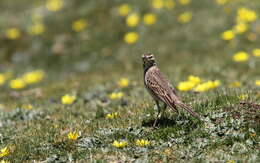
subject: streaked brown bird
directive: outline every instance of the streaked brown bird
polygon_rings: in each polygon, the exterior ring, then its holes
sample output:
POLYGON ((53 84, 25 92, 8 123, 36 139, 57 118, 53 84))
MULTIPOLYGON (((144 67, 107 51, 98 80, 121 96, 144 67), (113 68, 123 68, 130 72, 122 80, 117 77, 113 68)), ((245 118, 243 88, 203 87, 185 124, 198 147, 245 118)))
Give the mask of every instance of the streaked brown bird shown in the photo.
POLYGON ((153 127, 155 127, 158 119, 162 111, 163 114, 167 106, 168 106, 173 110, 179 113, 177 107, 178 106, 182 107, 184 109, 188 112, 194 117, 200 119, 200 115, 192 110, 192 108, 184 104, 177 95, 176 91, 170 83, 164 76, 160 71, 156 64, 155 59, 153 54, 149 53, 148 54, 144 54, 142 57, 143 61, 144 75, 144 84, 146 88, 155 101, 158 109, 158 113, 153 125, 153 127), (163 102, 163 108, 161 108, 159 102, 163 102))

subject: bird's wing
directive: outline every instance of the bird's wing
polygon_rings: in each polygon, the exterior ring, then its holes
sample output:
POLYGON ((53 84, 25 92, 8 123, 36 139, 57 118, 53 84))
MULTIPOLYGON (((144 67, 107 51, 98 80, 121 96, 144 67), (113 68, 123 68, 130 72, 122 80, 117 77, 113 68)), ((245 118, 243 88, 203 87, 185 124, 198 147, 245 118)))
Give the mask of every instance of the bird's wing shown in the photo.
POLYGON ((148 74, 146 74, 146 84, 149 89, 161 100, 171 107, 174 103, 179 101, 179 99, 174 93, 174 89, 166 78, 165 78, 157 67, 153 67, 152 69, 147 71, 148 74))

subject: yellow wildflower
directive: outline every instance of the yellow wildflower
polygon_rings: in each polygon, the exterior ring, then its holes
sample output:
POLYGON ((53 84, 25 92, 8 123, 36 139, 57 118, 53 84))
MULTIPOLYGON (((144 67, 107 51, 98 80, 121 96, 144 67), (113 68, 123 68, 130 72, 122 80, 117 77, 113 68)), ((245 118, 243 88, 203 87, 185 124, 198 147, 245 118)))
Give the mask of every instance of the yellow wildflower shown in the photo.
POLYGON ((226 163, 236 163, 236 161, 234 160, 230 160, 226 161, 226 163))
POLYGON ((238 62, 240 62, 247 61, 249 57, 247 53, 242 51, 239 52, 235 54, 234 53, 233 60, 233 61, 238 62))
POLYGON ((118 86, 122 88, 125 87, 127 87, 129 84, 129 79, 127 78, 121 78, 118 82, 118 86))
POLYGON ((68 134, 68 139, 73 140, 77 140, 79 136, 79 133, 77 131, 71 132, 71 130, 68 134))
POLYGON ((26 84, 32 84, 40 82, 44 77, 44 73, 45 74, 43 70, 34 70, 36 71, 29 72, 23 75, 22 79, 23 79, 26 84))
POLYGON ((22 89, 26 87, 26 85, 25 81, 21 78, 16 78, 18 79, 14 79, 10 81, 9 86, 13 89, 22 89))
POLYGON ((3 148, 0 150, 0 158, 1 158, 8 155, 10 153, 10 149, 7 147, 3 148))
POLYGON ((123 5, 119 6, 118 11, 119 15, 122 16, 126 16, 130 13, 128 12, 131 12, 132 9, 131 8, 129 4, 121 4, 123 5))
POLYGON ((178 22, 182 23, 183 24, 190 22, 192 18, 192 13, 190 12, 186 12, 182 13, 182 14, 178 16, 178 22))
POLYGON ((76 96, 75 95, 71 95, 67 94, 63 96, 62 96, 61 100, 62 104, 69 105, 73 103, 76 99, 76 96))
POLYGON ((241 82, 237 81, 235 81, 231 83, 230 82, 229 87, 234 88, 241 87, 241 82))
POLYGON ((215 88, 219 86, 220 86, 221 83, 220 80, 216 80, 214 81, 213 82, 213 87, 211 88, 215 88))
POLYGON ((222 33, 222 39, 225 40, 232 40, 235 36, 235 35, 234 31, 230 30, 228 30, 222 33))
POLYGON ((163 0, 152 0, 152 7, 156 9, 159 9, 163 8, 164 4, 163 0))
POLYGON ((45 26, 43 24, 39 23, 37 24, 35 24, 29 27, 28 32, 33 35, 38 35, 42 34, 45 30, 45 26))
POLYGON ((87 23, 85 19, 81 19, 74 21, 72 24, 72 30, 76 31, 77 32, 83 31, 86 27, 87 25, 87 23))
POLYGON ((6 30, 6 37, 9 39, 14 40, 20 37, 21 34, 19 29, 17 28, 10 28, 6 30))
POLYGON ((110 94, 109 97, 111 100, 123 98, 122 97, 125 95, 121 92, 114 92, 110 94))
POLYGON ((9 161, 1 160, 0 163, 11 163, 9 161))
POLYGON ((172 0, 165 0, 164 3, 165 8, 169 9, 173 9, 175 6, 175 2, 172 0))
POLYGON ((239 7, 237 14, 237 22, 254 22, 257 18, 258 17, 255 11, 248 9, 244 7, 240 8, 239 7))
POLYGON ((129 144, 125 141, 119 141, 115 140, 112 144, 113 146, 118 148, 122 148, 128 145, 129 144))
POLYGON ((144 23, 147 25, 151 25, 155 23, 157 19, 156 15, 152 13, 147 13, 149 14, 145 14, 143 18, 144 23))
POLYGON ((33 109, 33 106, 30 104, 26 104, 22 105, 22 108, 25 109, 29 110, 33 109))
POLYGON ((198 92, 202 92, 207 91, 214 88, 218 87, 220 85, 220 81, 218 80, 214 80, 216 81, 208 81, 200 84, 194 88, 194 91, 198 92))
POLYGON ((133 13, 129 15, 128 15, 126 19, 126 24, 130 27, 134 27, 138 25, 139 21, 139 19, 140 19, 138 14, 137 13, 133 13))
POLYGON ((234 28, 235 33, 241 34, 245 32, 248 28, 246 24, 244 23, 238 23, 234 28))
POLYGON ((217 3, 221 5, 223 5, 227 3, 229 1, 227 0, 216 0, 217 3))
POLYGON ((6 81, 6 76, 5 75, 0 73, 0 86, 4 84, 6 81))
POLYGON ((166 148, 163 152, 163 154, 168 155, 172 154, 172 150, 170 148, 166 148))
POLYGON ((256 80, 255 83, 256 86, 260 86, 260 80, 256 80))
POLYGON ((190 0, 178 0, 181 5, 188 5, 190 2, 190 0))
POLYGON ((118 117, 118 113, 116 111, 115 113, 111 113, 106 115, 106 119, 116 119, 114 118, 118 117))
MULTIPOLYGON (((260 57, 260 49, 255 49, 252 51, 253 55, 253 56, 258 57, 260 57)), ((0 80, 1 81, 1 78, 0 80)), ((0 83, 1 83, 2 82, 0 82, 0 83)))
POLYGON ((196 85, 200 83, 201 81, 201 79, 200 78, 196 76, 191 75, 189 76, 188 77, 188 81, 189 81, 195 84, 196 85))
POLYGON ((63 6, 63 2, 64 4, 63 0, 47 0, 46 4, 46 8, 50 11, 56 11, 60 10, 63 6))
POLYGON ((184 82, 180 82, 177 87, 180 91, 188 91, 192 89, 196 86, 196 84, 190 81, 182 81, 184 82))
POLYGON ((248 94, 242 94, 237 97, 241 100, 249 99, 247 98, 249 97, 248 94))
POLYGON ((139 140, 136 140, 135 144, 138 146, 142 147, 150 145, 150 141, 142 139, 137 139, 139 140))
POLYGON ((129 44, 133 44, 137 42, 139 38, 139 36, 137 32, 130 32, 126 33, 124 37, 124 41, 129 44))

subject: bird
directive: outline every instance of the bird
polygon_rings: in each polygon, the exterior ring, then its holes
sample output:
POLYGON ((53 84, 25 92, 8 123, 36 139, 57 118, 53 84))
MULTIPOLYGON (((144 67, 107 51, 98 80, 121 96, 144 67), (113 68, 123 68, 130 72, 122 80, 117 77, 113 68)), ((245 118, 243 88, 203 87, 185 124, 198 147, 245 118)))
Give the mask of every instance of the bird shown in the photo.
POLYGON ((153 127, 155 127, 158 119, 161 113, 163 114, 167 107, 167 106, 171 108, 171 109, 179 114, 179 112, 177 106, 181 107, 189 113, 194 117, 198 119, 200 119, 200 115, 197 113, 193 111, 191 107, 183 103, 181 99, 177 96, 177 92, 171 84, 169 80, 163 75, 157 66, 154 56, 152 53, 146 53, 142 55, 143 64, 144 76, 144 83, 145 87, 154 100, 156 104, 158 109, 158 113, 156 118, 153 124, 153 127), (160 101, 161 102, 163 103, 163 107, 161 109, 160 105, 160 101))

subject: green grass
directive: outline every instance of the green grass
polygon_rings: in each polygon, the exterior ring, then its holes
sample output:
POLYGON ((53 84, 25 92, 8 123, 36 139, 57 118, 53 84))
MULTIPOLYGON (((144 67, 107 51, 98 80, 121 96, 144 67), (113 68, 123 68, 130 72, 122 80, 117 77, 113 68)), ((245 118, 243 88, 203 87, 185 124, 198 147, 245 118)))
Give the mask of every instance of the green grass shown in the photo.
POLYGON ((164 9, 158 11, 151 8, 148 1, 127 1, 138 13, 143 14, 149 12, 156 13, 158 17, 157 23, 150 27, 140 24, 134 28, 126 27, 125 19, 116 14, 116 8, 126 1, 102 0, 93 2, 76 0, 66 4, 65 8, 57 12, 47 12, 43 19, 47 32, 40 36, 29 36, 25 29, 30 22, 29 16, 34 13, 34 9, 45 4, 41 1, 25 5, 28 0, 12 3, 7 0, 2 0, 0 4, 0 13, 4 15, 0 20, 0 37, 0 73, 9 71, 13 72, 13 78, 20 76, 24 73, 39 68, 46 72, 44 80, 19 91, 10 89, 7 82, 0 89, 0 118, 0 148, 9 147, 10 153, 0 159, 12 162, 112 162, 223 162, 231 161, 242 162, 260 162, 259 144, 260 136, 260 89, 255 84, 255 80, 259 79, 259 58, 251 56, 251 51, 259 46, 259 18, 251 24, 248 31, 229 42, 221 39, 221 33, 226 30, 231 29, 235 23, 237 8, 246 7, 253 9, 259 13, 260 7, 258 0, 242 0, 231 2, 223 6, 217 5, 214 1, 200 0, 194 0, 187 6, 182 6, 176 2, 176 8, 172 11, 164 9), (202 121, 196 120, 180 108, 180 115, 168 109, 165 117, 159 120, 157 129, 151 129, 157 112, 151 98, 144 88, 141 55, 146 52, 153 52, 161 70, 170 80, 175 87, 190 74, 198 76, 204 81, 211 80, 221 80, 221 86, 206 92, 198 93, 192 91, 184 92, 178 91, 179 96, 198 113, 202 115, 202 121), (87 19, 89 26, 79 34, 70 30, 71 22, 82 17, 87 19), (16 40, 5 39, 4 30, 15 25, 24 32, 20 38, 16 40), (136 44, 128 45, 123 40, 124 34, 129 31, 137 31, 141 37, 136 44), (241 63, 233 62, 232 55, 240 50, 250 53, 250 60, 241 63), (183 25, 177 22, 177 16, 186 11, 191 11, 193 15, 192 22, 183 25), (70 105, 61 104, 61 97, 67 93, 77 95, 76 101, 70 105), (117 83, 123 76, 130 80, 129 86, 125 88, 119 88, 117 83), (135 143, 136 139, 147 139, 152 143, 146 147, 138 147, 135 143), (115 91, 120 91, 125 94, 121 99, 111 100, 108 95, 115 91), (117 148, 111 145, 116 140, 124 140, 129 143, 125 148, 117 148), (77 141, 68 140, 69 131, 77 131, 81 134, 77 141), (229 83, 239 80, 243 85, 239 88, 230 88, 229 83), (62 44, 59 54, 53 53, 53 45, 62 44), (106 114, 116 112, 120 115, 114 119, 107 119, 106 114), (252 33, 256 35, 256 40, 250 41, 247 36, 252 33), (3 23, 14 17, 14 12, 17 22, 3 23), (33 109, 25 109, 24 105, 32 104, 33 109), (245 94, 249 96, 243 100, 238 97, 245 94), (6 11, 7 5, 12 10, 6 11))

